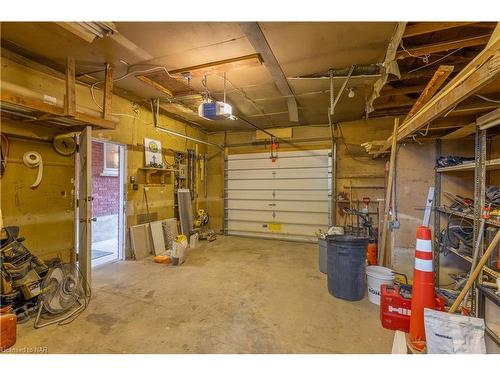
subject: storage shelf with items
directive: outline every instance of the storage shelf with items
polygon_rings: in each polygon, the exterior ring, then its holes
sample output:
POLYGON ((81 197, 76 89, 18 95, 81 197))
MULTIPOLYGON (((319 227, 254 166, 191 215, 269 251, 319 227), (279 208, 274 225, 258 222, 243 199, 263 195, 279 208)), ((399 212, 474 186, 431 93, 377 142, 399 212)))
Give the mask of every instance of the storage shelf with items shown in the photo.
MULTIPOLYGON (((440 270, 443 274, 443 263, 444 256, 452 256, 462 265, 465 277, 470 274, 472 265, 477 263, 484 253, 494 235, 500 226, 500 173, 500 138, 496 136, 498 129, 495 129, 496 133, 489 133, 481 124, 481 118, 477 118, 476 123, 476 129, 474 137, 474 157, 462 160, 450 158, 456 165, 441 165, 435 168, 435 195, 434 199, 435 211, 434 223, 435 231, 434 264, 436 283, 439 284, 440 270), (443 188, 443 183, 450 179, 456 182, 456 186, 465 186, 470 190, 468 195, 461 191, 452 193, 443 188), (452 230, 456 230, 456 239, 446 244, 452 230), (474 261, 474 251, 477 246, 477 254, 474 261), (455 246, 458 242, 460 247, 455 246)), ((498 260, 500 247, 498 247, 484 266, 477 280, 477 284, 483 283, 493 285, 500 276, 499 262, 498 260)), ((480 306, 484 297, 476 288, 472 288, 470 307, 473 315, 481 316, 480 306)), ((436 159, 441 158, 444 141, 438 140, 436 144, 436 159)))

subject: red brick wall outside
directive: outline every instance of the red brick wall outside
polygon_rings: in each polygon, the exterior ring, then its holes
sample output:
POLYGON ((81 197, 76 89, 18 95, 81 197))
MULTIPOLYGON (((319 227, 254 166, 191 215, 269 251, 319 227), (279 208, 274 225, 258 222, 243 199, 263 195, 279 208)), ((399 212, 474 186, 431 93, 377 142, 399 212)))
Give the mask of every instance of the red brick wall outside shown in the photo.
POLYGON ((93 216, 98 217, 108 215, 117 214, 119 206, 119 176, 102 176, 104 165, 104 144, 100 142, 92 142, 92 170, 93 192, 93 216))

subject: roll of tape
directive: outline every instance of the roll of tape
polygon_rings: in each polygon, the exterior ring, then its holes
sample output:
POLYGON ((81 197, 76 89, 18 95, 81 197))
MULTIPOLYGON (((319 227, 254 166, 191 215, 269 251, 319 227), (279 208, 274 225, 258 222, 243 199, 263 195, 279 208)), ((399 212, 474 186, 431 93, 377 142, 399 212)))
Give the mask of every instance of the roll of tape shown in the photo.
POLYGON ((32 185, 31 188, 33 189, 39 186, 41 182, 43 174, 43 163, 41 155, 38 152, 32 151, 28 152, 26 152, 23 156, 23 161, 26 166, 30 168, 38 168, 38 172, 37 177, 35 181, 32 185))

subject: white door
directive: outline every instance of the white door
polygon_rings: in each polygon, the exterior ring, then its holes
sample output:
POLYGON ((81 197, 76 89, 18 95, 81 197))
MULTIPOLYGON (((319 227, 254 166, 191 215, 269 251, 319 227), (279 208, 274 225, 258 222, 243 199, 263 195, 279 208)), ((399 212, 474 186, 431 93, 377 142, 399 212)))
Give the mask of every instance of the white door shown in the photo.
POLYGON ((79 138, 78 157, 79 176, 78 177, 78 264, 81 272, 90 286, 91 284, 91 258, 92 236, 92 144, 92 129, 88 125, 81 133, 79 138))
POLYGON ((225 183, 226 187, 225 198, 225 227, 227 234, 314 242, 318 240, 316 234, 319 229, 326 231, 331 221, 331 206, 332 164, 329 150, 311 150, 309 151, 298 151, 280 152, 276 161, 272 161, 268 153, 261 153, 229 155, 226 165, 225 183))

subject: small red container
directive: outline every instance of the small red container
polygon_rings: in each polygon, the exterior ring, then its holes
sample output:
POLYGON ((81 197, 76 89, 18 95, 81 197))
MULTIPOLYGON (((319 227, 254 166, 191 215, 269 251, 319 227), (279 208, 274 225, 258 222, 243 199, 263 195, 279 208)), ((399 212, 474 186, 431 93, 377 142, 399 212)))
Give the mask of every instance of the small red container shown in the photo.
POLYGON ((368 265, 377 265, 377 244, 372 242, 370 243, 368 243, 367 250, 367 257, 368 265))
POLYGON ((411 286, 400 286, 396 285, 381 285, 381 292, 380 317, 383 328, 402 331, 409 333, 411 309, 411 286))
POLYGON ((17 318, 15 314, 11 310, 10 306, 0 309, 0 352, 12 346, 16 343, 16 330, 17 318))

